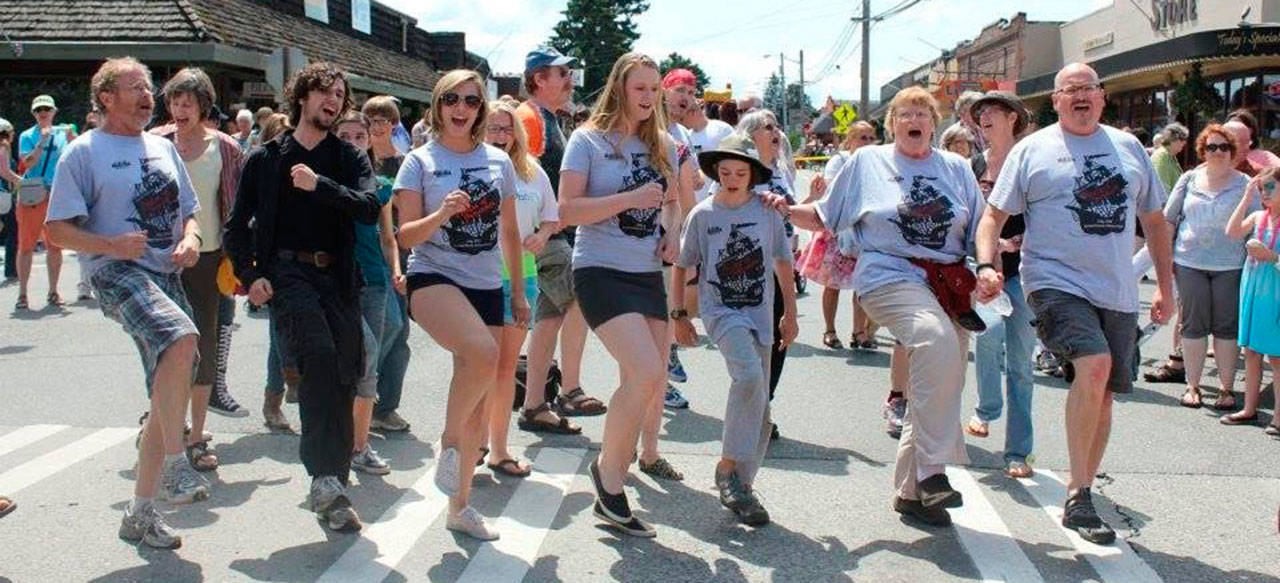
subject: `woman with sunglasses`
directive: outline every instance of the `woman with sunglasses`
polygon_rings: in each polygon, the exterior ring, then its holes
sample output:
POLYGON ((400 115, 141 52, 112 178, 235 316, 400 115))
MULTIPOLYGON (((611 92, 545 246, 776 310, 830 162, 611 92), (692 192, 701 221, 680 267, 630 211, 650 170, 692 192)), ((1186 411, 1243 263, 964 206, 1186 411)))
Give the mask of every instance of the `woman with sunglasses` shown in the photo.
MULTIPOLYGON (((1166 203, 1164 212, 1174 231, 1174 277, 1179 304, 1182 348, 1187 387, 1180 401, 1183 406, 1197 408, 1202 406, 1200 385, 1211 333, 1221 387, 1214 405, 1214 409, 1229 410, 1236 406, 1233 390, 1238 352, 1237 339, 1239 292, 1246 249, 1243 241, 1229 237, 1225 229, 1233 212, 1244 196, 1249 177, 1233 168, 1237 145, 1232 134, 1218 124, 1210 124, 1196 137, 1195 150, 1203 164, 1180 176, 1166 203)), ((1256 411, 1243 415, 1222 417, 1223 424, 1240 424, 1256 419, 1256 411)))
MULTIPOLYGON (((483 142, 488 121, 483 79, 474 71, 456 70, 446 73, 434 86, 429 141, 406 156, 393 187, 401 225, 397 237, 399 245, 412 248, 407 280, 410 317, 453 356, 453 371, 446 407, 446 419, 434 482, 450 498, 447 528, 483 540, 497 540, 498 534, 487 528, 481 515, 468 505, 472 475, 479 460, 483 438, 484 400, 492 391, 505 316, 500 266, 504 262, 509 273, 521 272, 519 233, 515 213, 516 175, 508 154, 483 142)), ((522 278, 512 279, 511 309, 516 325, 523 325, 530 318, 522 278)))
MULTIPOLYGON (((756 192, 772 194, 782 198, 789 204, 795 204, 793 179, 786 162, 783 147, 784 137, 772 112, 765 110, 756 110, 741 117, 736 130, 750 137, 759 155, 760 160, 772 173, 769 181, 756 187, 756 192)), ((781 376, 788 349, 781 342, 778 328, 784 309, 781 290, 775 277, 774 303, 773 307, 774 339, 770 372, 769 395, 772 400, 781 376)), ((794 241, 795 231, 789 220, 785 225, 787 236, 794 241)), ((778 424, 774 423, 770 438, 775 440, 779 438, 778 424)))
MULTIPOLYGON (((646 55, 630 53, 618 57, 589 119, 572 134, 566 146, 559 187, 561 220, 579 226, 573 257, 574 288, 585 319, 619 365, 620 385, 609 403, 599 459, 591 461, 590 470, 597 496, 593 511, 596 517, 632 536, 653 537, 656 531, 633 514, 623 488, 646 414, 662 398, 666 383, 669 348, 668 313, 660 262, 676 260, 679 213, 674 204, 677 154, 675 144, 665 131, 658 64, 646 55), (667 229, 660 234, 659 222, 667 229)), ((673 317, 685 317, 683 310, 673 310, 673 317)))

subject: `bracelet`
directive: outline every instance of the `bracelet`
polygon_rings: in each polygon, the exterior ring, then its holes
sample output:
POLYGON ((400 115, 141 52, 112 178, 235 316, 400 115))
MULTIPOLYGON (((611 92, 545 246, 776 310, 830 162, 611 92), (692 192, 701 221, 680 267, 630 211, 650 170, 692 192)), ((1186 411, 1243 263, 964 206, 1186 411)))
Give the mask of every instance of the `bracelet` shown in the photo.
POLYGON ((998 271, 995 266, 991 263, 979 263, 975 268, 975 274, 979 273, 985 268, 987 268, 998 271))
POLYGON ((188 234, 197 238, 198 242, 199 242, 200 246, 203 246, 204 242, 202 237, 201 236, 198 232, 192 231, 194 232, 188 233, 188 234))
POLYGON ((682 308, 670 310, 669 317, 674 320, 680 320, 688 318, 688 314, 687 310, 682 308))

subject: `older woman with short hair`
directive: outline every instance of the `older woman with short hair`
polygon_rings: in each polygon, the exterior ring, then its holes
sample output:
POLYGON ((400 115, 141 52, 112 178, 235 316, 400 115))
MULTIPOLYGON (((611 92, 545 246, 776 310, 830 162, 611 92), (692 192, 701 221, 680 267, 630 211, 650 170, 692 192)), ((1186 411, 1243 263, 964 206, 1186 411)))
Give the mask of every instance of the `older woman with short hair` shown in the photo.
POLYGON ((861 148, 838 174, 824 199, 815 204, 790 207, 793 222, 804 229, 840 231, 852 227, 860 252, 853 283, 866 313, 890 331, 905 348, 909 362, 911 401, 900 438, 895 473, 894 510, 937 527, 951 524, 947 508, 962 505, 962 495, 950 487, 944 465, 968 462, 960 426, 961 404, 970 329, 982 331, 969 303, 975 281, 965 264, 982 211, 983 197, 967 160, 931 146, 940 116, 936 100, 925 90, 914 86, 899 92, 890 104, 887 118, 895 143, 861 148))
POLYGON ((976 139, 975 134, 962 124, 956 123, 947 128, 941 136, 940 141, 942 149, 959 155, 967 160, 973 157, 976 139))

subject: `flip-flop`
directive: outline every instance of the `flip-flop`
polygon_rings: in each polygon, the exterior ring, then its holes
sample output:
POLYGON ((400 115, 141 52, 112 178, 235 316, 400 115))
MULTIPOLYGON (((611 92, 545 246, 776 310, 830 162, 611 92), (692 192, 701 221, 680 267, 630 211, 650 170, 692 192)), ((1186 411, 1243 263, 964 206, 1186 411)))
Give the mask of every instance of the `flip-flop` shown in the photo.
POLYGON ((522 478, 529 476, 532 472, 532 468, 526 468, 523 472, 519 471, 520 463, 514 459, 509 458, 502 460, 496 464, 489 464, 488 467, 491 471, 511 477, 522 478))
POLYGON ((5 496, 0 496, 0 517, 6 516, 17 508, 17 503, 5 496))
POLYGON ((989 429, 988 424, 973 416, 967 423, 965 427, 966 433, 975 437, 984 438, 989 436, 989 429))

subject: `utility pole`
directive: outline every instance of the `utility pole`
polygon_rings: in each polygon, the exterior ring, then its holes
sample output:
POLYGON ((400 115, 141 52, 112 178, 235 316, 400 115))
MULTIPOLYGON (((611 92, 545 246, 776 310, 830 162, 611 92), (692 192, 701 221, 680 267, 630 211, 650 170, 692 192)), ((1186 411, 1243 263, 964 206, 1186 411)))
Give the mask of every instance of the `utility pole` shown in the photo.
POLYGON ((861 21, 862 29, 861 64, 860 76, 861 82, 860 103, 858 113, 859 119, 866 119, 869 114, 869 105, 870 83, 869 77, 870 33, 871 16, 870 11, 870 0, 862 0, 862 17, 861 21))
POLYGON ((779 52, 779 73, 782 91, 781 94, 781 121, 783 128, 783 132, 786 133, 788 125, 788 117, 787 96, 785 70, 785 53, 779 52))
MULTIPOLYGON (((802 48, 799 52, 799 60, 798 64, 799 68, 799 82, 800 94, 802 98, 801 101, 802 107, 806 100, 804 97, 805 92, 804 69, 804 53, 802 48)), ((808 112, 802 109, 802 115, 807 117, 808 112)))

